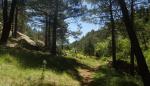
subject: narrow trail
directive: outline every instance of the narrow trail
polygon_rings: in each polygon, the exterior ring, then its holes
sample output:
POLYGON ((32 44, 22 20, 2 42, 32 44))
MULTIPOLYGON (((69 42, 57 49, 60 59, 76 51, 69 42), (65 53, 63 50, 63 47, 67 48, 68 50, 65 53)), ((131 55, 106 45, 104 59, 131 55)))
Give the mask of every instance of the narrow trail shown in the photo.
POLYGON ((90 86, 90 84, 93 80, 93 76, 96 71, 98 70, 99 66, 91 69, 84 69, 86 68, 79 69, 80 76, 82 77, 81 86, 90 86))

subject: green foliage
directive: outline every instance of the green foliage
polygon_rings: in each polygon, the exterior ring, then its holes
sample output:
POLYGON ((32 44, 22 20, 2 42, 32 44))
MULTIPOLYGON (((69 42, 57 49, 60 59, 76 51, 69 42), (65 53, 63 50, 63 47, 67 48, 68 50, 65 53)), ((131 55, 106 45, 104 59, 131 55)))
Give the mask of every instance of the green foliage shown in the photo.
POLYGON ((149 70, 150 68, 150 49, 149 49, 144 52, 144 53, 146 60, 146 61, 148 65, 149 70))
POLYGON ((124 38, 120 38, 118 39, 117 48, 117 57, 120 59, 127 59, 130 54, 130 43, 128 39, 127 38, 123 39, 124 38))
POLYGON ((95 52, 95 48, 94 44, 90 41, 89 41, 85 44, 84 48, 84 52, 83 50, 84 54, 91 56, 93 56, 95 52))
POLYGON ((108 49, 108 45, 109 43, 105 41, 106 42, 100 42, 96 44, 96 56, 99 57, 103 57, 108 56, 109 51, 108 53, 109 50, 108 49))
POLYGON ((143 84, 139 76, 132 77, 132 76, 125 74, 121 74, 116 71, 113 69, 108 67, 107 64, 105 64, 101 66, 94 76, 95 76, 94 81, 89 85, 92 86, 143 86, 143 84))
POLYGON ((109 35, 106 33, 108 33, 108 29, 106 28, 101 28, 100 30, 96 31, 92 30, 91 32, 87 33, 87 35, 81 38, 82 39, 78 41, 71 44, 71 48, 72 47, 76 45, 76 48, 80 49, 82 52, 84 49, 84 47, 87 42, 88 44, 89 39, 92 43, 92 45, 93 43, 95 47, 95 44, 99 43, 97 42, 105 41, 105 38, 106 40, 109 35))

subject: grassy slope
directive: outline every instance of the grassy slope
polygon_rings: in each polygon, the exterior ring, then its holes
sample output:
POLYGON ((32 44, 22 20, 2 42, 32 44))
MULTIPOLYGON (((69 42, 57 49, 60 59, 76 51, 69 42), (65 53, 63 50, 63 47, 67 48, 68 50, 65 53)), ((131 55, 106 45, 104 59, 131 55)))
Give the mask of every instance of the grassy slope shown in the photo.
MULTIPOLYGON (((108 61, 109 61, 112 59, 108 57, 103 57, 99 59, 98 59, 94 57, 91 58, 89 57, 84 56, 80 54, 79 55, 78 53, 76 58, 73 58, 80 62, 87 65, 92 68, 96 68, 97 69, 93 75, 93 79, 94 79, 90 84, 89 82, 89 86, 143 86, 143 84, 140 77, 137 75, 134 77, 131 76, 131 75, 124 73, 120 73, 116 71, 111 67, 108 66, 108 61)), ((69 57, 74 57, 70 55, 69 57)))
POLYGON ((43 54, 39 52, 33 52, 31 53, 30 51, 19 49, 1 49, 0 52, 0 77, 1 75, 0 82, 0 86, 38 86, 69 86, 73 85, 75 86, 79 86, 80 84, 78 80, 77 74, 76 67, 80 66, 82 64, 77 63, 76 61, 72 59, 68 59, 61 57, 52 57, 46 54, 43 54), (42 79, 42 62, 45 58, 47 61, 47 67, 45 71, 44 72, 44 79, 42 79), (42 83, 43 85, 40 84, 42 83))
POLYGON ((45 53, 32 51, 27 50, 18 48, 14 49, 4 49, 0 48, 0 77, 1 75, 0 82, 0 86, 80 86, 82 77, 81 78, 79 71, 77 70, 84 68, 98 68, 98 70, 92 75, 93 79, 93 81, 88 85, 93 86, 143 86, 141 81, 139 77, 137 75, 136 78, 131 76, 127 74, 122 74, 115 71, 112 68, 108 67, 107 63, 110 58, 105 58, 97 59, 94 57, 91 58, 78 54, 76 58, 69 53, 70 55, 66 57, 52 57, 45 53), (47 61, 47 66, 45 71, 44 72, 44 79, 42 79, 42 63, 43 59, 47 61))
POLYGON ((109 67, 107 63, 105 62, 104 64, 100 66, 98 70, 96 72, 94 76, 94 80, 95 81, 91 82, 90 86, 143 86, 143 84, 139 76, 137 75, 134 77, 133 77, 130 75, 125 73, 121 73, 114 70, 113 68, 109 67))

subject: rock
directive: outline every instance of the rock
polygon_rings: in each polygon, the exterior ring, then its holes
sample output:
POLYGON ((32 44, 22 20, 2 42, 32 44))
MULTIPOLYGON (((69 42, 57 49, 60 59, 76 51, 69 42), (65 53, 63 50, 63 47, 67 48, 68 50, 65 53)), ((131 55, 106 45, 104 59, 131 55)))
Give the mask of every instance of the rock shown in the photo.
POLYGON ((45 45, 46 44, 42 41, 38 40, 36 41, 36 45, 38 49, 39 50, 43 50, 45 45))
POLYGON ((30 39, 30 37, 26 35, 19 32, 17 32, 18 36, 19 37, 15 40, 20 41, 22 41, 23 43, 23 41, 32 46, 36 46, 36 42, 34 42, 34 41, 30 39))
POLYGON ((43 41, 39 40, 36 41, 36 46, 40 47, 44 47, 45 45, 45 43, 43 41))
POLYGON ((36 42, 34 41, 28 36, 19 32, 17 32, 17 36, 18 34, 17 38, 11 38, 11 42, 12 42, 14 43, 11 43, 11 45, 10 44, 7 46, 14 47, 16 46, 14 45, 12 45, 12 44, 17 43, 19 45, 22 47, 32 50, 41 50, 45 45, 43 41, 37 40, 36 42))
POLYGON ((16 43, 12 43, 14 44, 8 44, 5 46, 12 48, 16 47, 18 44, 16 43))

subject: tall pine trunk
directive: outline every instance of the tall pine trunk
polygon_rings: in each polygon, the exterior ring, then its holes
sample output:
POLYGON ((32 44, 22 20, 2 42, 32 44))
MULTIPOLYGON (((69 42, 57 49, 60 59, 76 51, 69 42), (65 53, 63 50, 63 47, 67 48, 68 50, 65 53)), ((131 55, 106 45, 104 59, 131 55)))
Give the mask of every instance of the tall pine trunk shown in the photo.
POLYGON ((6 39, 7 37, 5 35, 6 32, 7 34, 8 22, 8 2, 9 1, 5 0, 3 2, 3 24, 2 35, 0 40, 0 44, 4 44, 8 41, 6 39))
POLYGON ((45 15, 45 48, 49 47, 48 46, 48 17, 49 16, 45 15))
POLYGON ((2 34, 0 42, 2 44, 7 44, 8 39, 11 28, 11 25, 14 17, 14 13, 16 5, 16 0, 12 0, 10 12, 8 17, 8 11, 7 13, 8 9, 8 1, 6 0, 4 0, 3 13, 3 19, 4 23, 3 21, 3 27, 2 34))
POLYGON ((134 75, 134 52, 132 43, 131 42, 130 53, 130 74, 133 75, 134 75))
POLYGON ((116 67, 115 62, 116 64, 116 41, 115 30, 115 26, 113 14, 112 7, 112 0, 109 0, 110 6, 109 7, 111 19, 110 17, 111 24, 111 28, 112 36, 112 55, 113 67, 115 68, 116 67))
POLYGON ((15 16, 15 23, 13 35, 14 38, 17 38, 18 24, 18 7, 16 5, 15 16))
MULTIPOLYGON (((132 44, 134 43, 131 43, 130 46, 130 74, 133 75, 134 75, 134 49, 133 51, 134 47, 133 49, 134 46, 132 44)), ((131 25, 133 26, 130 26, 134 29, 135 29, 134 26, 134 0, 131 0, 131 25)))
POLYGON ((56 47, 56 42, 57 36, 56 38, 57 31, 56 33, 57 29, 57 27, 58 23, 57 25, 58 21, 58 0, 56 0, 55 3, 56 4, 54 16, 53 26, 52 35, 52 46, 51 53, 52 55, 56 55, 56 51, 57 45, 56 47))
POLYGON ((49 16, 48 21, 48 48, 51 52, 52 40, 52 30, 51 32, 52 27, 51 16, 49 16))
POLYGON ((117 0, 117 1, 121 8, 123 16, 123 18, 126 28, 127 31, 131 42, 132 44, 134 53, 136 57, 138 67, 140 75, 141 75, 144 85, 145 86, 149 86, 150 82, 150 76, 147 64, 146 63, 143 53, 140 47, 139 42, 137 38, 136 34, 133 27, 132 28, 132 23, 131 19, 129 15, 128 8, 127 10, 126 4, 124 0, 117 0))

